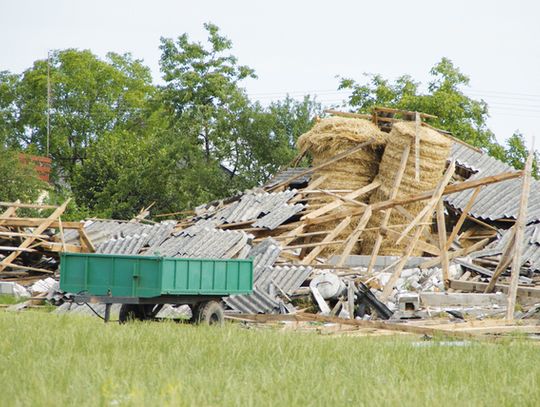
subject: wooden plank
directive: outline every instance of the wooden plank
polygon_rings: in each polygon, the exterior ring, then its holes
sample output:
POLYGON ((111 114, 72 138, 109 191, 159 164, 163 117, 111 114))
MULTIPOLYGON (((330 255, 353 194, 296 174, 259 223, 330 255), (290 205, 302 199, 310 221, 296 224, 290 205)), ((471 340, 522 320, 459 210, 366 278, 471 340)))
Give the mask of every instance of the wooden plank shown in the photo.
POLYGON ((501 274, 507 269, 510 264, 512 260, 512 253, 514 246, 515 233, 515 229, 513 226, 509 233, 511 233, 510 237, 500 259, 491 279, 486 287, 486 293, 491 293, 494 289, 497 281, 501 274))
MULTIPOLYGON (((449 284, 451 288, 462 291, 471 292, 477 292, 481 293, 485 291, 488 285, 488 283, 472 281, 463 281, 450 279, 449 284)), ((517 297, 522 298, 540 298, 540 288, 534 287, 527 287, 518 285, 517 292, 517 297)), ((497 283, 495 286, 495 291, 500 291, 504 293, 508 293, 509 287, 508 285, 501 284, 497 283)))
POLYGON ((528 201, 530 190, 532 170, 533 150, 531 147, 525 166, 522 183, 522 189, 520 199, 520 204, 517 219, 514 226, 515 232, 513 255, 513 259, 511 269, 511 278, 508 296, 507 310, 506 319, 510 321, 514 321, 514 315, 517 293, 518 281, 520 276, 522 252, 524 233, 527 217, 528 205, 528 201))
POLYGON ((56 252, 67 252, 78 253, 82 251, 82 250, 81 246, 76 245, 72 244, 66 244, 62 245, 62 243, 46 242, 40 242, 39 247, 47 251, 56 252))
MULTIPOLYGON (((466 248, 463 248, 452 252, 448 252, 448 261, 458 257, 463 257, 484 247, 488 243, 490 239, 486 238, 466 248)), ((433 267, 437 265, 442 261, 441 257, 437 257, 433 259, 420 264, 419 268, 423 269, 427 269, 433 267)))
MULTIPOLYGON (((42 220, 42 223, 34 230, 35 235, 39 235, 43 232, 50 227, 51 223, 57 219, 65 210, 71 199, 68 199, 47 218, 42 220)), ((12 261, 18 257, 21 252, 19 251, 15 251, 5 258, 0 264, 0 272, 4 270, 8 266, 12 263, 12 261)), ((28 247, 38 236, 32 236, 26 238, 19 247, 23 249, 28 247)))
POLYGON ((370 120, 372 119, 372 116, 368 114, 363 114, 347 112, 343 112, 331 109, 327 109, 323 112, 336 116, 352 118, 356 118, 370 120))
POLYGON ((366 226, 370 218, 372 213, 371 211, 371 207, 368 207, 360 219, 358 224, 354 230, 346 241, 345 247, 342 252, 341 256, 338 262, 337 261, 337 266, 342 267, 344 264, 346 259, 350 254, 355 245, 366 226))
MULTIPOLYGON (((11 263, 9 266, 11 268, 23 270, 27 270, 37 272, 50 274, 54 274, 54 271, 49 270, 45 269, 27 266, 18 265, 18 264, 11 263)), ((11 271, 5 271, 7 272, 0 273, 0 274, 5 275, 11 275, 11 271)))
MULTIPOLYGON (((392 292, 395 285, 400 276, 402 271, 413 251, 425 227, 424 225, 419 225, 416 230, 412 238, 409 242, 404 254, 395 268, 389 280, 383 289, 383 291, 380 298, 382 302, 386 301, 392 292)), ((455 167, 455 163, 452 161, 435 190, 428 206, 430 208, 425 217, 431 217, 435 208, 431 203, 434 199, 437 203, 442 197, 444 190, 454 173, 455 167)))
MULTIPOLYGON (((397 171, 389 198, 392 200, 396 198, 397 196, 406 167, 410 151, 410 145, 407 145, 404 149, 401 156, 400 164, 397 171)), ((373 270, 383 239, 383 237, 379 230, 379 232, 375 240, 371 255, 370 261, 368 265, 368 274, 373 272, 373 270)), ((393 208, 389 208, 385 213, 380 225, 380 227, 384 229, 387 226, 391 216, 391 209, 393 208)))
POLYGON ((320 216, 337 208, 342 205, 343 200, 353 200, 379 187, 381 183, 375 181, 348 194, 335 200, 312 212, 302 217, 302 219, 312 219, 320 216))
MULTIPOLYGON (((440 256, 441 252, 439 247, 429 244, 429 243, 418 240, 416 244, 416 248, 421 250, 434 256, 440 256)), ((402 236, 401 233, 390 229, 386 229, 384 234, 391 235, 391 240, 395 241, 402 236)), ((417 225, 420 226, 420 225, 427 226, 433 224, 431 223, 424 223, 417 225)), ((411 235, 407 235, 408 240, 412 238, 411 235)), ((423 235, 425 231, 425 227, 422 233, 423 235)))
POLYGON ((420 123, 420 117, 418 113, 419 112, 415 112, 415 140, 414 138, 415 146, 415 179, 416 181, 420 181, 420 139, 419 135, 420 123))
POLYGON ((65 252, 66 250, 66 246, 64 236, 63 228, 62 224, 61 217, 58 217, 59 229, 61 242, 62 248, 62 252, 65 252))
POLYGON ((34 235, 30 233, 15 232, 7 231, 6 232, 2 231, 1 233, 0 231, 0 236, 13 237, 24 237, 35 236, 38 238, 43 239, 47 239, 50 237, 46 235, 34 235))
POLYGON ((31 248, 22 248, 11 246, 0 246, 0 251, 8 251, 12 252, 12 251, 31 252, 36 252, 36 250, 31 248))
MULTIPOLYGON (((11 217, 6 219, 0 217, 0 224, 7 227, 39 227, 45 218, 25 218, 11 217)), ((66 229, 79 229, 83 227, 83 223, 79 222, 62 222, 63 228, 66 229)), ((51 222, 49 226, 51 228, 58 228, 60 223, 56 220, 51 222)))
MULTIPOLYGON (((16 213, 17 207, 11 206, 3 212, 0 216, 0 225, 4 225, 7 221, 8 218, 10 218, 16 213)), ((19 202, 18 200, 17 203, 19 202)))
POLYGON ((327 246, 338 245, 343 243, 347 241, 345 240, 336 240, 334 241, 330 241, 326 242, 320 241, 322 242, 305 243, 297 245, 293 245, 282 248, 285 249, 296 249, 301 248, 301 249, 314 247, 327 246))
POLYGON ((430 114, 420 112, 416 112, 398 109, 379 106, 377 106, 372 109, 375 111, 379 111, 391 113, 395 113, 402 114, 410 116, 413 116, 417 115, 423 118, 436 118, 438 117, 430 114))
POLYGON ((344 319, 337 317, 325 316, 318 314, 298 313, 296 314, 284 314, 280 315, 260 314, 239 314, 228 318, 232 319, 247 320, 254 322, 263 323, 279 321, 296 321, 301 322, 305 321, 312 322, 331 323, 356 326, 365 328, 382 329, 393 331, 410 333, 419 335, 440 336, 444 336, 462 338, 473 338, 478 336, 472 334, 456 331, 438 329, 425 326, 419 326, 406 323, 399 323, 370 320, 344 319))
MULTIPOLYGON (((396 242, 398 245, 401 241, 409 232, 411 230, 425 218, 428 217, 428 213, 433 213, 434 209, 438 202, 442 197, 443 192, 443 188, 435 191, 434 195, 428 202, 423 209, 419 212, 411 223, 401 232, 401 236, 396 242)), ((454 173, 455 169, 455 163, 456 162, 452 161, 447 169, 445 177, 447 178, 446 184, 444 186, 449 182, 454 173)))
MULTIPOLYGON (((484 185, 488 185, 505 181, 517 178, 522 175, 522 171, 508 172, 496 175, 484 177, 476 180, 469 181, 448 185, 444 190, 443 195, 451 194, 484 185)), ((404 205, 424 200, 430 199, 433 195, 433 191, 424 193, 406 198, 395 199, 391 199, 373 204, 371 209, 374 211, 385 210, 400 205, 404 205)), ((326 216, 320 217, 316 219, 306 220, 307 225, 324 223, 349 216, 356 216, 362 214, 366 208, 354 208, 345 210, 326 216)))
POLYGON ((461 214, 448 239, 446 246, 446 250, 450 249, 451 246, 459 232, 463 224, 477 197, 481 190, 482 190, 483 186, 478 186, 480 187, 475 188, 471 197, 467 203, 461 214))
POLYGON ((96 250, 92 242, 86 233, 84 229, 85 228, 80 228, 79 231, 79 237, 81 242, 87 250, 87 252, 94 253, 96 250))
POLYGON ((298 191, 298 192, 294 198, 289 201, 290 204, 293 204, 303 200, 305 197, 305 195, 309 193, 311 189, 317 188, 327 179, 327 175, 324 175, 317 178, 317 179, 313 181, 303 190, 298 191), (310 189, 308 191, 307 188, 308 188, 310 189))
POLYGON ((0 206, 6 207, 22 208, 43 209, 55 209, 59 207, 57 206, 52 205, 36 204, 32 204, 16 202, 0 202, 0 206))
POLYGON ((302 223, 301 225, 291 231, 286 233, 283 235, 284 239, 281 243, 283 247, 288 245, 290 243, 295 240, 299 237, 298 235, 303 231, 305 226, 302 223))
POLYGON ((439 241, 440 255, 441 262, 442 268, 442 273, 444 285, 446 290, 450 287, 448 286, 449 274, 449 262, 447 249, 446 234, 446 226, 444 212, 444 202, 442 197, 438 200, 437 209, 437 225, 439 241))
POLYGON ((300 178, 304 176, 312 173, 328 166, 359 151, 365 147, 371 144, 376 140, 371 139, 339 154, 319 165, 315 167, 309 168, 304 171, 285 180, 267 189, 267 191, 271 191, 283 186, 285 186, 289 184, 296 179, 300 178))
MULTIPOLYGON (((337 225, 335 229, 325 237, 322 242, 326 243, 329 242, 334 241, 337 236, 349 225, 351 221, 351 217, 347 217, 337 225)), ((301 264, 308 264, 314 260, 319 254, 324 247, 320 246, 313 249, 303 260, 302 258, 301 264)))

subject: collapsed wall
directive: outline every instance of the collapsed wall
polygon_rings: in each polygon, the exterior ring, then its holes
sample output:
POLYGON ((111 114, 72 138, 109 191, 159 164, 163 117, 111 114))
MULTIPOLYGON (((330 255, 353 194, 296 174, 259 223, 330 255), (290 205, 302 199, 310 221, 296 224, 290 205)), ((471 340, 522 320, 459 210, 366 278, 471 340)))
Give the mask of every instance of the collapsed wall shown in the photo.
MULTIPOLYGON (((372 144, 330 165, 315 171, 307 189, 317 189, 326 190, 344 195, 341 191, 355 191, 370 184, 378 173, 385 137, 378 127, 369 121, 361 119, 336 117, 329 117, 321 120, 308 132, 298 138, 298 150, 309 152, 312 158, 312 166, 316 167, 339 154, 351 149, 368 140, 375 139, 372 144)), ((314 194, 309 202, 311 207, 318 208, 335 200, 334 196, 322 194, 314 194)), ((324 223, 310 226, 307 232, 326 231, 332 231, 343 219, 338 219, 324 223)), ((345 230, 337 236, 334 240, 343 240, 347 238, 357 225, 359 217, 353 217, 345 230)), ((322 256, 328 256, 336 252, 340 246, 326 246, 321 253, 322 256)), ((356 198, 360 202, 369 202, 370 192, 356 198)), ((350 208, 346 205, 342 205, 328 213, 328 215, 350 208)), ((322 240, 322 236, 314 236, 310 242, 317 242, 322 240)))
MULTIPOLYGON (((405 169, 397 194, 397 199, 404 198, 434 189, 441 178, 445 168, 452 144, 450 139, 431 129, 421 126, 417 128, 414 122, 400 122, 394 124, 392 130, 387 136, 386 146, 380 164, 378 173, 375 179, 379 181, 381 185, 370 197, 371 204, 390 199, 392 189, 400 164, 402 154, 404 149, 409 146, 410 150, 405 169), (419 137, 420 143, 419 153, 420 163, 419 181, 415 177, 415 137, 419 137)), ((388 225, 388 229, 397 233, 390 232, 384 237, 378 255, 402 255, 408 243, 408 239, 403 239, 400 243, 396 244, 397 237, 411 221, 395 208, 391 213, 388 225)), ((371 254, 379 231, 368 229, 379 227, 384 216, 383 211, 374 212, 362 237, 361 254, 371 254)), ((402 205, 414 217, 425 207, 425 201, 402 205)), ((412 255, 417 256, 422 255, 422 250, 415 249, 412 255)), ((429 223, 430 219, 425 219, 421 221, 429 223)), ((420 240, 425 241, 423 235, 420 240)))

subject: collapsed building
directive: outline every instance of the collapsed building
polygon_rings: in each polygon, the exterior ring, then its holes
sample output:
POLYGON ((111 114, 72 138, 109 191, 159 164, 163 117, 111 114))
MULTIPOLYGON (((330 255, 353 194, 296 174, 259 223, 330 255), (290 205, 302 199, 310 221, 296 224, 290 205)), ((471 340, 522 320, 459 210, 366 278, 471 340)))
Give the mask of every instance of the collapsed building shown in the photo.
POLYGON ((329 117, 320 119, 311 130, 298 138, 299 155, 291 168, 284 169, 263 186, 195 208, 193 216, 180 220, 169 220, 156 223, 144 219, 148 211, 129 221, 90 219, 83 222, 62 222, 60 217, 66 205, 58 206, 48 218, 17 218, 17 210, 31 205, 18 203, 1 203, 7 208, 0 218, 0 245, 5 255, 0 263, 0 282, 30 284, 46 275, 58 275, 58 253, 64 251, 204 258, 254 258, 254 288, 252 294, 232 296, 223 300, 231 314, 286 314, 309 313, 353 319, 425 318, 439 311, 486 316, 514 317, 515 298, 523 308, 523 315, 534 315, 540 300, 540 197, 537 181, 530 180, 530 169, 519 171, 489 156, 484 152, 424 123, 421 119, 430 115, 379 108, 370 116, 335 112, 329 117), (311 167, 294 167, 306 156, 310 158, 311 167))

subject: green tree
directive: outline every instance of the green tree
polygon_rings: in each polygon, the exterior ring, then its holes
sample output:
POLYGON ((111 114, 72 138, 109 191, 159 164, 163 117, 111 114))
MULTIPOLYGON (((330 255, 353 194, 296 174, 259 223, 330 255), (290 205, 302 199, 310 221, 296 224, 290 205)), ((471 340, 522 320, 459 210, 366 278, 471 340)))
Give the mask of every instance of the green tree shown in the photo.
POLYGON ((19 153, 13 150, 10 150, 0 145, 0 174, 2 174, 2 181, 0 184, 0 201, 5 201, 12 202, 19 199, 22 202, 35 202, 40 194, 48 188, 47 184, 39 179, 35 170, 31 164, 22 164, 18 156, 19 153))
POLYGON ((348 101, 349 105, 358 112, 369 113, 374 106, 383 106, 406 110, 424 112, 437 116, 437 119, 431 119, 430 123, 436 127, 449 131, 454 135, 466 142, 483 149, 499 159, 505 159, 504 149, 496 141, 494 135, 488 128, 486 123, 488 116, 488 106, 485 101, 472 99, 464 94, 463 88, 469 85, 469 78, 465 75, 447 58, 442 58, 430 71, 431 79, 427 85, 427 92, 421 92, 421 83, 415 81, 408 75, 401 76, 396 81, 392 82, 378 75, 367 75, 368 83, 358 83, 352 79, 341 77, 339 89, 351 89, 352 93, 348 101))
MULTIPOLYGON (((51 106, 50 126, 51 130, 50 145, 50 154, 57 174, 71 182, 76 167, 85 161, 87 148, 102 135, 115 129, 124 129, 139 124, 147 102, 154 90, 149 69, 128 54, 122 55, 110 53, 104 62, 87 50, 68 49, 53 52, 50 58, 51 106)), ((16 99, 14 103, 18 114, 17 123, 17 137, 20 147, 42 155, 46 155, 47 145, 47 60, 37 60, 33 66, 22 74, 15 87, 16 99)))
MULTIPOLYGON (((505 159, 506 162, 515 168, 519 169, 523 169, 528 155, 528 152, 523 134, 518 131, 516 131, 511 137, 506 140, 505 159)), ((535 178, 539 178, 538 165, 538 154, 535 150, 534 155, 532 173, 535 178)))

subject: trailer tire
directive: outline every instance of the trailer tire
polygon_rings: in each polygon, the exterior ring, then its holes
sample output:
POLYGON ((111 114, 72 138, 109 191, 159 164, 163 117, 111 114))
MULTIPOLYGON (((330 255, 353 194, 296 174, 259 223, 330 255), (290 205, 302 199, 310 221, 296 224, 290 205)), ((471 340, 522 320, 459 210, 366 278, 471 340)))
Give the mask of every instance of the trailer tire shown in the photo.
POLYGON ((216 325, 221 326, 224 322, 224 311, 222 306, 219 302, 215 301, 210 301, 198 304, 197 305, 194 310, 194 317, 195 323, 199 324, 210 325, 216 325))
POLYGON ((132 321, 137 320, 141 321, 144 320, 144 315, 141 311, 140 307, 136 304, 122 304, 119 313, 119 323, 122 324, 132 321))

